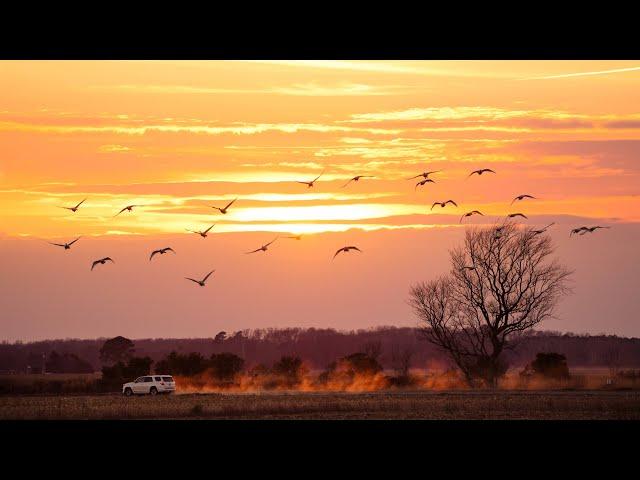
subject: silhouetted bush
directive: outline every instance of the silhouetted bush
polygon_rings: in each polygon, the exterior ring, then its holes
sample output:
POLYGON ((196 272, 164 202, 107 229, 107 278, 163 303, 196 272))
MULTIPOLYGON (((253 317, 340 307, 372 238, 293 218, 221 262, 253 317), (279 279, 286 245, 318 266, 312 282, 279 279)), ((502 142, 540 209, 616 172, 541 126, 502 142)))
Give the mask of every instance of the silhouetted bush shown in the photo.
POLYGON ((554 379, 566 379, 570 377, 569 369, 567 363, 565 355, 554 353, 538 353, 535 360, 525 367, 525 368, 520 375, 524 377, 528 376, 537 375, 547 378, 554 379))
POLYGON ((414 386, 417 384, 417 380, 414 376, 410 375, 399 375, 397 376, 387 376, 386 380, 391 387, 402 388, 406 388, 414 386))
POLYGON ((212 376, 219 381, 231 381, 241 372, 245 360, 234 354, 226 352, 225 353, 215 354, 212 355, 209 361, 209 366, 212 376))
POLYGON ((493 359, 489 359, 482 357, 478 357, 475 362, 468 367, 468 371, 476 384, 488 386, 493 386, 490 381, 485 379, 490 379, 500 378, 507 372, 509 364, 503 358, 493 359))
POLYGON ((286 387, 293 387, 300 384, 306 371, 303 364, 302 359, 296 356, 283 356, 272 366, 272 374, 277 377, 277 378, 282 385, 286 387))
POLYGON ((319 376, 318 381, 324 383, 331 381, 350 384, 356 376, 365 377, 372 377, 380 372, 384 369, 377 360, 377 359, 365 353, 359 352, 344 357, 337 361, 330 364, 325 372, 319 376))
POLYGON ((118 362, 114 365, 110 367, 106 366, 102 368, 102 378, 100 382, 100 387, 106 390, 119 389, 123 383, 129 382, 134 380, 138 377, 150 374, 153 361, 150 357, 132 357, 128 363, 118 362))
POLYGON ((200 353, 194 352, 184 355, 179 354, 174 351, 172 351, 167 357, 156 363, 155 372, 161 374, 166 374, 188 376, 192 376, 204 372, 208 366, 208 362, 200 353))

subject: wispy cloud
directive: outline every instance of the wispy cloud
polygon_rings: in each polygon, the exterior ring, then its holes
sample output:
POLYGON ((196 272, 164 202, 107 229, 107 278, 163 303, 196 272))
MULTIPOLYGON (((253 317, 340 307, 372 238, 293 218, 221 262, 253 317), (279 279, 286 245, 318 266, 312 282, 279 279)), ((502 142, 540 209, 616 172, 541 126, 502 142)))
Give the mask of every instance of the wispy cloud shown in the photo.
POLYGON ((325 69, 333 69, 385 73, 401 73, 424 74, 428 73, 445 75, 449 73, 448 71, 436 69, 428 69, 388 62, 345 61, 343 60, 258 60, 249 62, 289 66, 292 67, 309 67, 325 69))
POLYGON ((313 83, 303 83, 290 85, 259 88, 231 88, 185 85, 137 84, 94 86, 89 88, 101 90, 122 91, 138 94, 167 94, 224 95, 228 94, 259 95, 268 94, 298 96, 375 96, 408 94, 414 92, 416 88, 399 85, 372 85, 360 83, 321 84, 313 83))
POLYGON ((638 67, 634 67, 614 69, 596 71, 582 72, 562 74, 534 77, 528 77, 519 80, 538 80, 555 79, 575 77, 585 76, 604 75, 629 72, 636 71, 640 71, 640 66, 638 67))
POLYGON ((103 145, 98 148, 98 151, 102 153, 114 153, 114 152, 118 153, 127 152, 131 150, 130 148, 125 146, 115 144, 113 145, 103 145))
POLYGON ((405 86, 376 86, 355 83, 332 86, 327 86, 310 83, 308 84, 296 84, 289 87, 277 87, 272 89, 273 93, 288 95, 307 96, 377 96, 407 94, 412 93, 413 88, 405 86))
POLYGON ((255 124, 245 123, 221 126, 193 125, 162 124, 138 126, 122 125, 106 125, 100 126, 78 125, 35 124, 12 122, 0 122, 0 131, 18 131, 68 134, 81 133, 110 133, 132 135, 144 135, 150 132, 173 133, 185 133, 215 135, 228 134, 249 135, 275 131, 285 133, 296 133, 300 131, 318 132, 322 133, 331 132, 364 132, 372 134, 397 134, 401 130, 393 129, 350 127, 339 125, 334 125, 311 123, 261 123, 255 124))

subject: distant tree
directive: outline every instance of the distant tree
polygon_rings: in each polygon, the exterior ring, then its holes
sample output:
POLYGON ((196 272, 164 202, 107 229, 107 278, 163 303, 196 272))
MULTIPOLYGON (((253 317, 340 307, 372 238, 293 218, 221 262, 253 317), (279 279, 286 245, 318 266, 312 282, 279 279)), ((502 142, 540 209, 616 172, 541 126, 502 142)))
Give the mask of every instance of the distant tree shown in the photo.
POLYGON ((565 355, 557 353, 538 353, 534 361, 533 361, 525 368, 525 372, 528 372, 533 375, 538 375, 546 378, 557 379, 565 379, 570 377, 569 369, 565 355))
POLYGON ((89 363, 72 353, 66 353, 62 355, 58 354, 55 350, 50 353, 45 365, 46 371, 52 373, 93 373, 94 369, 89 363))
POLYGON ((118 362, 126 362, 134 355, 134 343, 130 340, 121 336, 117 336, 117 337, 110 339, 105 342, 100 350, 100 360, 105 364, 114 364, 118 362))
POLYGON ((147 357, 132 357, 129 361, 126 367, 125 371, 125 375, 130 378, 134 379, 140 376, 149 375, 151 372, 151 368, 153 361, 150 357, 146 356, 147 357))
POLYGON ((361 351, 374 360, 378 361, 382 353, 382 345, 380 341, 371 341, 364 344, 361 351))
POLYGON ((286 386, 291 387, 299 384, 302 380, 306 370, 305 369, 301 358, 297 356, 282 356, 273 366, 271 371, 275 375, 279 376, 281 380, 286 386))
POLYGON ((224 381, 232 381, 241 371, 244 365, 244 360, 238 356, 232 353, 224 352, 226 353, 212 354, 209 361, 209 365, 212 374, 217 380, 224 381))
POLYGON ((371 375, 382 371, 383 368, 375 356, 359 352, 347 356, 342 359, 342 363, 348 366, 349 369, 355 374, 364 374, 371 375))
POLYGON ((149 375, 151 371, 152 359, 148 357, 132 357, 126 364, 123 362, 118 362, 111 366, 102 366, 102 377, 100 382, 103 388, 108 388, 110 389, 118 387, 123 383, 134 380, 138 377, 142 376, 149 375))
POLYGON ((554 260, 548 260, 554 250, 549 236, 527 227, 521 228, 511 220, 497 227, 467 230, 464 245, 451 251, 452 268, 450 274, 429 282, 417 284, 411 288, 410 302, 422 325, 421 331, 424 338, 447 353, 462 372, 470 385, 474 386, 477 379, 494 388, 508 367, 503 353, 516 345, 515 338, 553 315, 555 306, 562 295, 568 292, 567 281, 571 272, 554 260))
POLYGON ((204 372, 208 366, 208 362, 200 353, 194 352, 185 355, 172 351, 167 357, 156 364, 155 372, 163 374, 163 373, 175 375, 192 376, 204 372))
POLYGON ((217 343, 223 343, 227 336, 227 333, 224 331, 220 331, 214 338, 214 342, 217 343))
POLYGON ((410 346, 402 347, 398 345, 394 345, 392 348, 391 361, 392 359, 392 366, 397 376, 402 377, 406 377, 409 375, 409 371, 411 367, 411 362, 414 354, 414 350, 410 346))

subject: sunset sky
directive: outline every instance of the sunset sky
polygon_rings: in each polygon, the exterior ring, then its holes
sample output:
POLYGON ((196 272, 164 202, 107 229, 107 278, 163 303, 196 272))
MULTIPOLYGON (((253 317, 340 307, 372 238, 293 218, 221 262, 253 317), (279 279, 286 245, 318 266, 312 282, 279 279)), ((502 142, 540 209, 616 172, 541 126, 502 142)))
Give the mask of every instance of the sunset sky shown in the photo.
POLYGON ((291 326, 348 329, 384 325, 413 326, 416 322, 406 301, 411 283, 431 279, 448 270, 448 251, 461 240, 465 226, 459 224, 461 214, 477 208, 486 215, 465 220, 466 224, 487 224, 515 211, 527 214, 529 225, 555 224, 550 230, 560 260, 575 271, 572 295, 561 302, 557 318, 541 326, 553 330, 640 336, 640 282, 640 61, 0 61, 0 298, 0 341, 125 335, 133 338, 214 336, 218 331, 291 326), (588 236, 569 238, 570 229, 584 225, 612 226, 588 236), (280 235, 301 234, 302 240, 280 238, 266 253, 244 254, 280 235), (443 170, 431 176, 436 182, 415 189, 416 180, 406 179, 427 170, 443 170), (338 247, 355 244, 364 250, 331 259, 338 247), (171 245, 177 253, 148 260, 151 250, 171 245), (216 268, 205 289, 183 279, 197 278, 216 268), (110 255, 116 263, 90 269, 92 260, 110 255), (46 242, 67 242, 82 237, 68 252, 46 242), (184 229, 204 229, 216 223, 206 240, 184 229), (450 199, 460 206, 430 209, 433 202, 450 199), (207 206, 222 206, 238 197, 225 216, 207 206), (491 168, 498 173, 466 178, 477 168, 491 168), (527 193, 539 198, 509 205, 516 195, 527 193), (88 198, 76 213, 57 207, 74 205, 88 198), (324 172, 312 189, 296 182, 314 179, 324 172), (374 175, 342 187, 353 175, 374 175), (113 217, 128 204, 141 206, 113 217))

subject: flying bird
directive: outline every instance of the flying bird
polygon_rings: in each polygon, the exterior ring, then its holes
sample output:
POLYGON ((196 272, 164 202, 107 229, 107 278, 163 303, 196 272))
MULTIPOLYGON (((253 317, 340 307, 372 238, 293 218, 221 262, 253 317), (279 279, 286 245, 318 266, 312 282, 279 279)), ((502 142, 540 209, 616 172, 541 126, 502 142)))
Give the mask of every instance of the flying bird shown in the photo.
POLYGON ((104 258, 97 260, 95 260, 92 264, 91 270, 93 270, 96 265, 99 264, 104 265, 107 261, 111 261, 112 263, 116 263, 109 257, 104 257, 104 258))
POLYGON ((448 200, 444 202, 434 202, 431 208, 432 211, 436 205, 440 205, 441 208, 443 208, 448 204, 450 203, 458 207, 457 203, 455 201, 451 200, 448 200))
POLYGON ((324 174, 324 171, 313 180, 308 182, 304 181, 296 181, 296 183, 306 184, 308 187, 309 188, 313 187, 315 182, 324 174))
POLYGON ((214 224, 210 226, 210 227, 203 231, 195 231, 187 229, 186 230, 192 233, 195 233, 199 235, 204 238, 206 238, 208 234, 208 232, 216 225, 214 224))
POLYGON ((429 182, 431 183, 435 183, 435 181, 431 179, 427 178, 417 183, 414 189, 415 190, 416 190, 418 186, 422 186, 429 182))
POLYGON ((586 229, 589 228, 584 226, 582 227, 575 228, 571 230, 570 235, 571 236, 574 234, 576 234, 581 232, 586 229))
POLYGON ((473 170, 467 178, 472 176, 474 174, 478 174, 480 177, 483 173, 487 172, 490 172, 495 174, 496 172, 491 169, 485 168, 483 169, 473 170))
POLYGON ((205 285, 206 280, 208 279, 211 274, 215 272, 215 269, 210 272, 201 280, 197 280, 192 278, 186 277, 184 278, 200 285, 200 287, 204 287, 205 285))
POLYGON ((427 171, 412 177, 411 177, 406 180, 410 180, 422 177, 426 179, 428 178, 430 174, 438 173, 442 171, 427 171))
POLYGON ((516 197, 512 200, 511 204, 512 206, 515 201, 520 201, 526 198, 532 199, 536 199, 536 197, 527 194, 523 194, 516 197))
POLYGON ((47 242, 53 245, 63 247, 65 251, 66 250, 69 250, 71 246, 72 245, 80 239, 82 237, 79 237, 74 240, 70 242, 62 244, 50 242, 47 242))
POLYGON ((131 212, 134 207, 138 207, 142 205, 130 205, 125 207, 117 213, 114 217, 119 215, 125 211, 127 211, 131 212))
POLYGON ((545 232, 549 227, 555 224, 555 222, 552 222, 552 223, 548 225, 542 229, 536 230, 532 230, 532 233, 535 235, 541 234, 545 232))
POLYGON ((461 223, 462 219, 466 217, 469 217, 475 214, 477 214, 483 216, 484 216, 481 212, 477 210, 473 210, 473 211, 466 213, 462 216, 459 223, 461 223))
POLYGON ((340 252, 344 252, 347 253, 351 250, 355 250, 362 253, 362 252, 358 247, 354 246, 346 246, 341 248, 336 251, 333 258, 335 259, 335 258, 340 252))
POLYGON ((525 215, 521 213, 515 213, 507 215, 510 218, 514 218, 518 216, 520 216, 526 219, 528 219, 529 218, 525 215))
POLYGON ((359 175, 352 178, 343 185, 342 186, 341 188, 343 188, 347 186, 350 182, 357 182, 362 178, 374 178, 374 176, 368 175, 359 175))
POLYGON ((460 268, 461 271, 468 270, 474 270, 477 268, 474 266, 464 266, 460 268))
POLYGON ((608 229, 612 227, 596 226, 592 226, 594 227, 583 227, 582 232, 578 233, 581 235, 583 235, 587 233, 593 233, 595 230, 600 229, 604 229, 604 228, 608 229))
POLYGON ((237 199, 236 197, 235 199, 228 203, 225 207, 221 208, 213 206, 211 206, 211 208, 219 210, 221 214, 226 214, 229 208, 237 199))
POLYGON ((302 234, 298 234, 300 235, 290 236, 283 237, 286 238, 292 239, 299 240, 302 238, 302 234))
POLYGON ((164 254, 168 251, 170 251, 175 254, 175 251, 170 247, 166 247, 161 249, 153 251, 150 256, 149 261, 157 254, 163 255, 164 254))
POLYGON ((84 199, 76 205, 72 207, 65 207, 63 206, 58 208, 61 208, 69 210, 75 213, 77 211, 81 204, 85 202, 87 198, 84 199))
POLYGON ((261 246, 261 247, 253 251, 247 252, 244 253, 248 254, 255 253, 261 251, 262 251, 266 252, 269 246, 276 241, 279 237, 276 237, 275 239, 270 242, 261 246))

